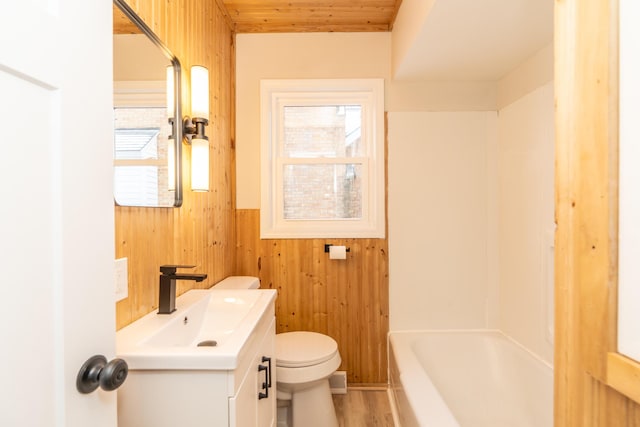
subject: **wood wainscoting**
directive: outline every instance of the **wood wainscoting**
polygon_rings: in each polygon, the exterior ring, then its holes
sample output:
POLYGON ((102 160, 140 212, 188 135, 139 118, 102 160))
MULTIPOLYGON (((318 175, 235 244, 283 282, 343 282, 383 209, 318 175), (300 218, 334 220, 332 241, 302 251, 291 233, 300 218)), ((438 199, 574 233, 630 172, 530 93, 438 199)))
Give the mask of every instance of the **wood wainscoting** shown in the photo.
POLYGON ((388 273, 388 244, 386 239, 305 239, 261 240, 259 234, 259 210, 237 210, 236 224, 237 228, 236 274, 258 276, 261 281, 261 287, 277 289, 276 312, 277 332, 305 330, 327 334, 337 340, 342 359, 340 370, 346 370, 349 384, 387 384, 387 351, 386 336, 389 328, 388 273), (325 243, 350 247, 346 260, 329 260, 329 255, 323 251, 325 243))
POLYGON ((205 288, 234 273, 235 256, 235 188, 234 184, 235 166, 235 149, 233 144, 235 59, 234 36, 226 9, 218 1, 182 0, 127 0, 129 4, 179 59, 182 66, 183 85, 182 96, 183 114, 189 115, 189 70, 192 65, 204 65, 209 69, 211 113, 206 131, 210 142, 210 192, 195 193, 190 190, 190 147, 183 145, 184 204, 179 208, 149 208, 115 207, 116 258, 128 257, 129 297, 116 304, 116 328, 121 328, 156 308, 158 303, 159 266, 163 264, 190 264, 198 266, 194 271, 208 274, 207 280, 201 283, 178 281, 178 294, 193 288, 205 288))

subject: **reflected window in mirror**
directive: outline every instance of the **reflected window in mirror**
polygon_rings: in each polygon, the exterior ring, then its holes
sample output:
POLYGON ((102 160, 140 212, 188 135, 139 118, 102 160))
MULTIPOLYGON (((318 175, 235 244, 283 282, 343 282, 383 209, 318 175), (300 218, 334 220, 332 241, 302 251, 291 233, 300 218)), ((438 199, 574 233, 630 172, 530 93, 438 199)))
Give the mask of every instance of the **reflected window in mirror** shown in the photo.
POLYGON ((114 189, 116 201, 119 205, 132 206, 170 206, 174 204, 175 195, 169 185, 168 137, 171 131, 165 108, 151 107, 147 108, 115 108, 114 112, 115 122, 115 147, 114 158, 115 168, 114 189))

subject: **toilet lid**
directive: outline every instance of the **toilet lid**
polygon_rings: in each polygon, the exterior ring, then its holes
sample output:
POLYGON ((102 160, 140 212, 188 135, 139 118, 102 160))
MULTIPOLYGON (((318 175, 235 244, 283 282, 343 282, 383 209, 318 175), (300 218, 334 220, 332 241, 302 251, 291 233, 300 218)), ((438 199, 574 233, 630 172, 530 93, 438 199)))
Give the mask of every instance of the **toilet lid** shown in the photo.
POLYGON ((322 334, 313 332, 298 331, 276 334, 276 365, 282 367, 305 367, 320 364, 332 358, 338 350, 336 341, 330 337, 322 334))

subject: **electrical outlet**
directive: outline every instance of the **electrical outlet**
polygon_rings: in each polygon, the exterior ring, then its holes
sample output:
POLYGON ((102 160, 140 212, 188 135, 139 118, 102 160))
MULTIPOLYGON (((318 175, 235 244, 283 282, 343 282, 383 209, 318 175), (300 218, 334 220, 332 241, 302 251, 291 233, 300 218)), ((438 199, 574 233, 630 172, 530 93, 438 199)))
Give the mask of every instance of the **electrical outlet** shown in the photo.
POLYGON ((115 293, 116 301, 119 301, 123 299, 128 297, 128 262, 127 258, 121 258, 115 260, 115 293))

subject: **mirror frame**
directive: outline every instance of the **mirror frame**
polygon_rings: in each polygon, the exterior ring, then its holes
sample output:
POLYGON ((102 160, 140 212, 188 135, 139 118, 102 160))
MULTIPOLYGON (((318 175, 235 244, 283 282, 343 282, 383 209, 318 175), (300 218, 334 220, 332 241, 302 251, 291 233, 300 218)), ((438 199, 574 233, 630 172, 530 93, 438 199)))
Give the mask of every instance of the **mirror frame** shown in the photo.
POLYGON ((175 116, 171 122, 173 141, 175 152, 175 162, 174 166, 175 182, 175 195, 173 207, 180 207, 183 202, 182 167, 182 141, 183 137, 181 105, 181 67, 179 59, 175 56, 155 33, 151 29, 133 10, 124 0, 113 0, 113 2, 141 31, 145 35, 158 47, 171 63, 173 67, 174 79, 174 114, 175 116))

